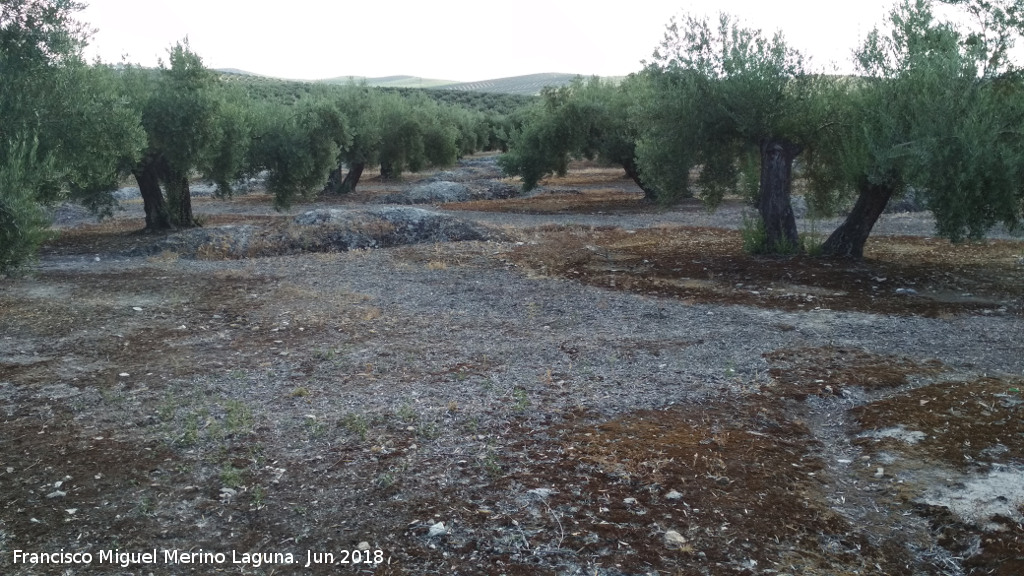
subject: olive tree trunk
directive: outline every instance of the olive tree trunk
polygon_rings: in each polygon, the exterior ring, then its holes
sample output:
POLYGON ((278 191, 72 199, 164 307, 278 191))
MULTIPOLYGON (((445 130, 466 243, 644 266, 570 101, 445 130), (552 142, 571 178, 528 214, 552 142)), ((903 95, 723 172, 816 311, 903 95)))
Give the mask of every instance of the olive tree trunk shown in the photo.
POLYGON ((337 167, 330 172, 327 183, 323 190, 323 194, 341 194, 354 192, 365 167, 365 163, 355 163, 350 166, 348 173, 343 176, 343 163, 339 163, 337 167))
POLYGON ((154 158, 148 157, 132 170, 133 175, 137 181, 144 204, 146 227, 146 231, 162 231, 172 228, 170 218, 160 185, 159 177, 160 173, 158 161, 154 158))
POLYGON ((760 146, 761 158, 760 193, 758 207, 765 229, 764 250, 769 253, 791 252, 799 250, 799 238, 795 218, 790 201, 792 177, 792 164, 803 148, 784 139, 770 138, 762 141, 760 146))
POLYGON ((349 171, 340 185, 340 192, 345 193, 354 192, 363 172, 365 168, 365 163, 359 162, 361 163, 355 163, 350 166, 349 171))
POLYGON ((170 174, 167 183, 168 202, 172 223, 181 228, 191 228, 200 226, 193 216, 191 197, 187 174, 170 174))
POLYGON ((836 257, 854 258, 858 259, 863 258, 864 247, 873 227, 882 213, 895 191, 894 187, 891 183, 879 184, 874 184, 864 181, 859 187, 859 196, 853 208, 849 213, 844 221, 829 237, 821 247, 823 254, 836 257))
POLYGON ((639 170, 634 159, 632 158, 623 162, 623 167, 627 176, 633 180, 636 184, 644 193, 646 200, 655 201, 658 199, 658 194, 656 189, 644 183, 641 178, 639 170))

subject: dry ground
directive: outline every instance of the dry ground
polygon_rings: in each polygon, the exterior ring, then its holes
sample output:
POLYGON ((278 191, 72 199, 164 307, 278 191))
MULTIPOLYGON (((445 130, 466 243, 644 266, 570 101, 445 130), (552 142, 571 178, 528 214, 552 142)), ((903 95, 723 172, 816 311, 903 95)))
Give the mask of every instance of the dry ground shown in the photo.
MULTIPOLYGON (((193 259, 174 252, 125 256, 159 240, 138 233, 137 205, 119 219, 64 228, 29 277, 0 279, 0 569, 5 574, 849 574, 1023 574, 1024 561, 1024 243, 1009 238, 956 246, 923 236, 878 236, 862 262, 750 257, 741 251, 737 203, 712 216, 692 203, 669 209, 650 207, 617 172, 584 165, 533 197, 452 205, 452 214, 495 226, 494 240, 230 260, 212 246, 193 259), (92 552, 89 564, 14 563, 15 552, 92 552), (168 563, 163 551, 225 553, 223 563, 168 563), (100 563, 100 550, 140 553, 157 549, 155 562, 100 563), (337 564, 305 566, 308 554, 332 554, 337 564), (261 565, 244 552, 279 553, 261 565)), ((288 226, 291 216, 269 213, 258 196, 196 202, 208 225, 288 226)), ((362 196, 325 204, 358 204, 407 184, 370 182, 362 196)), ((882 226, 918 231, 921 217, 891 216, 882 226)))

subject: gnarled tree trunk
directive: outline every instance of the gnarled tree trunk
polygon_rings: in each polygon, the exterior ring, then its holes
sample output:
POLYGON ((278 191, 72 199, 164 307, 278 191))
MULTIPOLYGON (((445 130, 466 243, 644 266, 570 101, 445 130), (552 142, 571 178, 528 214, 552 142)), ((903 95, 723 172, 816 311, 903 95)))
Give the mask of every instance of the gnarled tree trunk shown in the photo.
POLYGON ((658 201, 658 193, 656 189, 644 183, 640 176, 639 170, 634 160, 632 158, 623 162, 623 167, 627 176, 630 177, 645 194, 645 199, 651 201, 658 201))
POLYGON ((872 229, 895 191, 895 186, 890 183, 880 184, 871 184, 865 180, 858 186, 859 194, 857 201, 845 220, 829 237, 822 246, 822 252, 826 255, 859 259, 863 257, 864 247, 872 229))
POLYGON ((359 163, 354 163, 350 166, 349 171, 340 185, 340 192, 345 193, 354 192, 364 170, 365 164, 361 162, 359 163))
POLYGON ((187 175, 172 173, 168 177, 167 182, 168 202, 172 223, 182 228, 187 228, 198 227, 199 225, 194 218, 192 207, 190 189, 187 175))
POLYGON ((341 188, 343 181, 342 173, 343 167, 340 162, 336 168, 332 169, 328 177, 327 183, 322 191, 323 194, 338 194, 342 192, 341 188))
POLYGON ((144 205, 147 231, 160 231, 167 230, 172 227, 169 215, 159 183, 160 171, 159 159, 148 155, 132 172, 139 186, 144 205))
POLYGON ((760 194, 758 208, 764 224, 765 234, 765 243, 764 250, 769 253, 795 251, 799 249, 799 238, 794 215, 790 201, 793 163, 796 156, 802 151, 802 147, 784 139, 768 138, 761 142, 761 161, 760 194))

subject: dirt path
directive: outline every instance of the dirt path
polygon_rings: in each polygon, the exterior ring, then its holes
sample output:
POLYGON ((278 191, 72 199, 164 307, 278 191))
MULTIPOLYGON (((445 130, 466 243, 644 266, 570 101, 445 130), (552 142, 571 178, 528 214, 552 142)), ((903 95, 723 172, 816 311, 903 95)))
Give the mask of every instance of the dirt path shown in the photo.
MULTIPOLYGON (((447 213, 494 227, 490 239, 241 259, 198 245, 191 254, 164 249, 130 257, 152 239, 133 235, 127 222, 73 226, 51 248, 32 277, 0 280, 0 567, 12 574, 360 573, 365 574, 1017 574, 1024 572, 1024 400, 1023 245, 1013 241, 953 247, 929 240, 895 237, 872 243, 868 261, 848 266, 808 259, 762 260, 742 255, 738 233, 688 206, 664 212, 636 204, 636 195, 608 185, 617 175, 592 169, 572 181, 547 183, 570 192, 465 204, 447 213), (92 553, 90 564, 14 562, 14 551, 36 552, 92 553), (156 548, 156 557, 102 562, 102 550, 143 554, 156 548), (304 565, 331 555, 346 566, 304 565), (201 551, 198 564, 181 563, 184 553, 201 551)), ((298 231, 284 218, 243 197, 225 203, 203 202, 212 224, 298 231)), ((405 184, 369 190, 359 204, 402 190, 405 184)), ((345 209, 347 199, 315 206, 345 209)), ((494 177, 473 163, 474 176, 494 177)))

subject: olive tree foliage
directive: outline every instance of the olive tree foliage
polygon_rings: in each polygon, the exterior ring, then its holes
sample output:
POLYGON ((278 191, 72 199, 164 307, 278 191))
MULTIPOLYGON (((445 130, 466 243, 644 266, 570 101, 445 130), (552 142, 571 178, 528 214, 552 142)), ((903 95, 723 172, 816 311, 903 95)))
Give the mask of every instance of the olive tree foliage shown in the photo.
POLYGON ((808 162, 814 204, 829 206, 851 196, 856 200, 844 221, 827 239, 821 249, 827 255, 860 258, 873 226, 890 200, 910 189, 935 214, 938 234, 955 241, 967 237, 980 237, 997 222, 1012 228, 1019 224, 1024 197, 1024 153, 1020 128, 1024 123, 1021 81, 1006 59, 1012 42, 1009 19, 998 15, 977 32, 965 32, 935 18, 931 1, 915 0, 899 3, 890 14, 888 31, 871 31, 856 56, 862 75, 832 85, 832 98, 844 103, 840 122, 822 138, 808 162))
POLYGON ((802 56, 787 45, 779 32, 769 39, 758 30, 744 27, 734 18, 723 13, 716 22, 691 16, 669 23, 664 39, 643 71, 634 115, 641 134, 636 148, 641 178, 670 197, 692 196, 691 172, 698 168, 697 188, 702 199, 712 207, 718 204, 726 191, 735 189, 741 182, 758 182, 756 202, 765 228, 763 252, 791 251, 799 245, 794 215, 789 203, 794 159, 801 153, 826 119, 814 116, 825 109, 812 104, 814 79, 806 72, 802 56))
POLYGON ((88 66, 81 56, 89 37, 89 30, 73 16, 84 6, 71 0, 0 0, 0 271, 14 269, 30 261, 46 234, 47 218, 43 205, 64 200, 77 200, 101 214, 110 210, 114 202, 109 192, 116 188, 118 173, 125 159, 136 157, 143 141, 137 115, 120 97, 111 69, 99 64, 88 66))
POLYGON ((500 157, 499 164, 506 174, 521 177, 524 190, 534 189, 540 180, 553 174, 565 175, 570 160, 579 158, 596 159, 606 164, 621 166, 651 200, 658 196, 655 188, 646 184, 640 177, 636 162, 636 133, 630 120, 632 77, 619 84, 593 77, 588 79, 578 78, 568 85, 557 88, 545 88, 540 99, 528 112, 521 128, 512 132, 507 152, 500 157))

